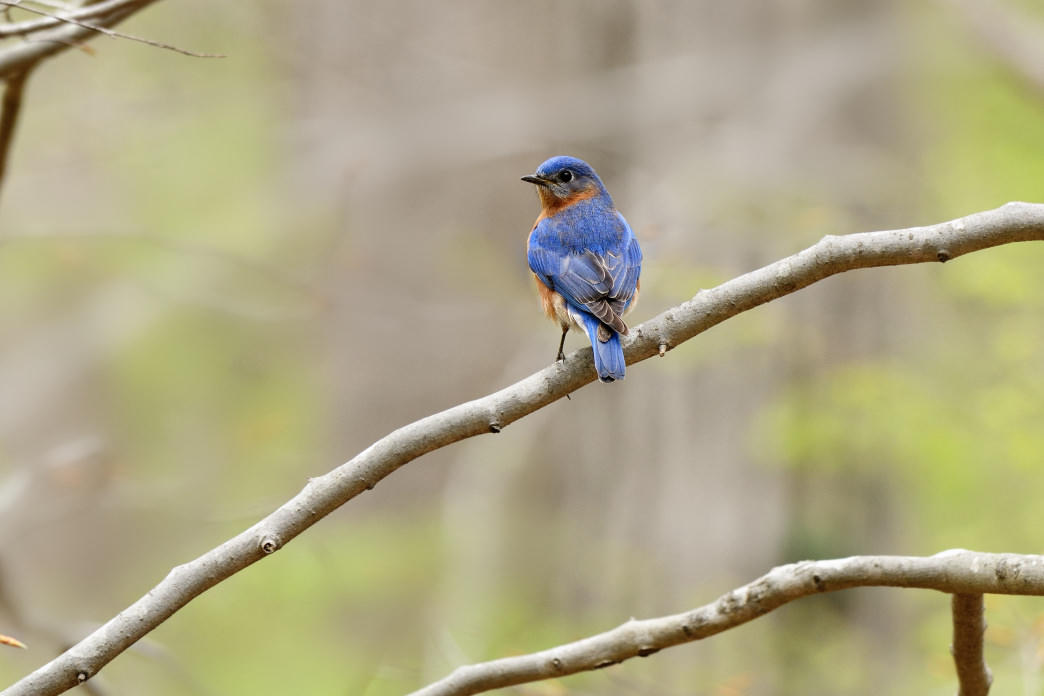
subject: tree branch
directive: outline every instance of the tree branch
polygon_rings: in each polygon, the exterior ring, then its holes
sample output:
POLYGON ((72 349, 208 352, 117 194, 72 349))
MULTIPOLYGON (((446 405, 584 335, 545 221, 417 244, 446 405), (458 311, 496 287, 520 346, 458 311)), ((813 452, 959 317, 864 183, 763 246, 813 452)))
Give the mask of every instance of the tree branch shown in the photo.
MULTIPOLYGON (((511 685, 549 679, 610 666, 637 656, 648 656, 664 648, 699 640, 746 623, 794 600, 816 594, 853 588, 880 586, 931 589, 955 594, 955 602, 978 599, 978 619, 969 616, 970 630, 955 630, 955 649, 974 651, 977 642, 980 662, 983 630, 981 593, 1044 595, 1044 556, 980 553, 957 549, 929 557, 859 556, 827 561, 807 561, 778 567, 751 583, 723 595, 713 603, 680 614, 644 620, 633 619, 609 631, 540 652, 458 668, 447 677, 411 694, 411 696, 468 696, 511 685)), ((987 671, 985 685, 981 684, 974 668, 962 672, 958 663, 962 696, 984 696, 989 685, 987 671), (985 690, 973 690, 974 686, 985 686, 985 690)))
MULTIPOLYGON (((225 55, 195 52, 162 42, 116 31, 95 23, 87 23, 74 16, 74 13, 56 14, 30 8, 20 4, 21 0, 0 0, 0 6, 14 7, 43 16, 58 23, 66 23, 103 34, 112 38, 120 38, 183 54, 191 57, 210 58, 223 58, 225 55)), ((24 33, 24 28, 27 23, 20 25, 9 25, 8 29, 14 28, 18 33, 24 33), (19 32, 20 27, 23 31, 19 32)), ((120 0, 113 5, 117 9, 130 3, 134 0, 120 0)), ((92 14, 98 15, 97 5, 88 9, 96 10, 92 14)), ((0 27, 1 36, 3 27, 0 27)), ((109 11, 113 11, 111 6, 109 11)))
POLYGON ((8 78, 0 107, 0 192, 2 190, 13 139, 21 109, 24 86, 28 76, 29 68, 8 78))
MULTIPOLYGON (((88 678, 202 592, 275 551, 341 505, 368 490, 403 465, 431 451, 479 434, 493 433, 594 380, 591 348, 583 348, 554 364, 495 393, 442 411, 397 429, 329 473, 311 480, 300 493, 255 525, 190 562, 176 567, 153 589, 65 653, 5 690, 0 696, 48 696, 60 693, 88 678)), ((674 347, 726 319, 838 273, 859 268, 940 261, 1003 244, 1044 239, 1044 204, 1010 203, 1001 208, 926 227, 825 237, 810 248, 710 289, 634 328, 624 350, 628 363, 638 362, 674 347)), ((949 591, 982 592, 981 586, 971 583, 949 591)))
POLYGON ((66 12, 47 13, 38 11, 23 5, 19 1, 3 2, 4 5, 35 13, 44 15, 44 19, 32 20, 0 25, 0 38, 7 38, 13 36, 22 36, 66 23, 73 23, 101 16, 137 2, 137 0, 107 0, 66 12))
POLYGON ((126 39, 196 57, 224 57, 217 55, 192 52, 169 44, 118 32, 109 28, 156 0, 106 0, 76 10, 52 14, 20 4, 20 0, 0 0, 5 13, 13 7, 36 14, 44 15, 44 19, 18 23, 0 24, 0 39, 15 36, 23 36, 23 41, 0 52, 0 80, 6 80, 7 84, 0 113, 0 188, 2 184, 7 161, 21 105, 24 84, 31 70, 42 60, 70 47, 74 47, 100 33, 113 37, 126 39), (90 24, 83 19, 93 19, 90 24))
POLYGON ((75 47, 97 35, 100 28, 111 27, 157 0, 125 0, 105 14, 95 15, 90 26, 64 23, 60 27, 31 34, 22 42, 0 51, 0 79, 8 79, 12 76, 31 68, 40 61, 70 48, 75 47))
POLYGON ((986 628, 983 594, 955 593, 952 598, 951 606, 954 634, 951 649, 955 664, 959 685, 958 696, 987 696, 992 682, 992 675, 985 661, 984 652, 984 635, 986 628))

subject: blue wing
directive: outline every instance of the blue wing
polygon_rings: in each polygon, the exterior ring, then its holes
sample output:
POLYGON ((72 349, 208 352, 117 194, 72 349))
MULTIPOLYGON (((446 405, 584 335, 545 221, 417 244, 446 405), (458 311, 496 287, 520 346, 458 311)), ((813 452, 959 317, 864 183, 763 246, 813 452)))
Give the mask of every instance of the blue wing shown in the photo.
POLYGON ((613 281, 609 294, 609 301, 614 304, 614 309, 618 307, 617 313, 622 315, 633 300, 636 293, 641 269, 642 253, 638 242, 626 221, 618 211, 616 215, 626 231, 624 238, 624 251, 621 259, 617 260, 610 271, 613 281))
POLYGON ((616 212, 616 218, 619 222, 611 235, 602 235, 591 243, 586 243, 567 227, 551 218, 542 219, 530 234, 528 253, 529 267, 548 287, 558 292, 575 308, 589 313, 619 333, 626 334, 628 330, 621 317, 634 297, 642 259, 640 248, 624 218, 616 212))

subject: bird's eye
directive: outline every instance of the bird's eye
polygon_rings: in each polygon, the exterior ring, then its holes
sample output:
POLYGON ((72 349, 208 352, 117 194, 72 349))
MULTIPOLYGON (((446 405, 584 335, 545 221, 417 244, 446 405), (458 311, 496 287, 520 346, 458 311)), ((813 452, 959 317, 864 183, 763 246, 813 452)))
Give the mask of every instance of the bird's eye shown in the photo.
POLYGON ((563 183, 569 183, 574 177, 573 173, 570 170, 566 169, 559 174, 559 181, 563 183))

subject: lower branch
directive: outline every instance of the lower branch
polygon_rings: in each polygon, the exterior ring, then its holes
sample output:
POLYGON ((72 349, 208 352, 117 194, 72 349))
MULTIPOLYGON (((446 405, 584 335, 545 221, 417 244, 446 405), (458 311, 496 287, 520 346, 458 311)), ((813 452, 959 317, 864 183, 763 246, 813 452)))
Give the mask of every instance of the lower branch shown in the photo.
POLYGON ((985 661, 984 650, 984 635, 986 628, 984 605, 982 594, 957 593, 952 596, 953 640, 951 651, 954 659, 959 685, 958 696, 987 696, 992 682, 992 675, 985 661))
POLYGON ((811 595, 859 587, 879 586, 930 589, 954 594, 954 652, 961 687, 960 696, 985 696, 991 679, 982 659, 982 593, 1044 595, 1044 556, 982 553, 956 549, 929 557, 859 556, 827 561, 807 561, 778 567, 751 583, 727 593, 711 604, 680 614, 651 619, 629 621, 609 631, 540 652, 461 667, 443 679, 417 691, 410 696, 468 696, 508 686, 550 679, 610 666, 637 656, 643 657, 669 647, 706 638, 757 618, 791 601, 811 595))

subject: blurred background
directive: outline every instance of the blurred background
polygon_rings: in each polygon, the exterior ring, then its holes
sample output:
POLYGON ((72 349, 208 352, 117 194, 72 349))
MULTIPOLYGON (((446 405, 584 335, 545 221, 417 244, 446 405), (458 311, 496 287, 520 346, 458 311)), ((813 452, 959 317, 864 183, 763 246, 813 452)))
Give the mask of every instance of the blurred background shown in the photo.
MULTIPOLYGON (((135 600, 168 572, 260 519, 304 485, 403 423, 504 387, 550 364, 560 334, 540 311, 523 246, 539 207, 532 187, 518 180, 552 154, 576 154, 596 167, 645 248, 642 299, 630 319, 634 325, 714 285, 833 235, 938 222, 1018 199, 1044 201, 1044 10, 1038 0, 686 2, 426 2, 217 3, 161 1, 117 28, 227 59, 197 59, 105 36, 42 65, 31 77, 0 207, 0 628, 31 647, 0 652, 0 683, 9 684, 135 600)), ((946 264, 847 273, 733 319, 660 358, 631 366, 625 383, 589 386, 494 435, 457 444, 411 463, 268 559, 206 593, 106 669, 92 688, 103 694, 405 694, 463 664, 550 647, 637 618, 694 608, 784 562, 859 554, 930 554, 952 547, 1039 554, 1044 476, 1044 247, 1028 243, 970 255, 946 264)), ((726 634, 609 669, 503 693, 665 695, 954 693, 948 597, 923 591, 859 590, 804 600, 726 634)), ((1039 599, 987 597, 988 653, 998 693, 1043 693, 1044 606, 1039 599)))

